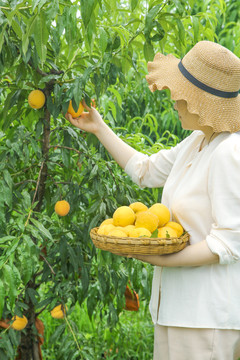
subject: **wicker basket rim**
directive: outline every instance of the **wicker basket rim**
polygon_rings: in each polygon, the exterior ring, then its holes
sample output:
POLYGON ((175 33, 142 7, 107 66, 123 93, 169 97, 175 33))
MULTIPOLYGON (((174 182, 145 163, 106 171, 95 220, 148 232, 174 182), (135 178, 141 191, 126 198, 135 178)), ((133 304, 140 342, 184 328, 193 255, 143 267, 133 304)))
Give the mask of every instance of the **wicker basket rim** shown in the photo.
POLYGON ((174 240, 174 242, 187 242, 189 238, 189 236, 188 232, 184 232, 180 237, 162 238, 158 238, 146 237, 145 236, 136 238, 134 237, 120 237, 103 235, 97 234, 97 229, 98 231, 99 227, 96 227, 91 229, 90 233, 91 237, 97 238, 95 237, 97 237, 102 240, 115 243, 119 242, 119 243, 123 242, 126 244, 129 242, 133 241, 137 243, 148 243, 149 245, 149 242, 158 244, 163 241, 167 244, 172 244, 174 240))

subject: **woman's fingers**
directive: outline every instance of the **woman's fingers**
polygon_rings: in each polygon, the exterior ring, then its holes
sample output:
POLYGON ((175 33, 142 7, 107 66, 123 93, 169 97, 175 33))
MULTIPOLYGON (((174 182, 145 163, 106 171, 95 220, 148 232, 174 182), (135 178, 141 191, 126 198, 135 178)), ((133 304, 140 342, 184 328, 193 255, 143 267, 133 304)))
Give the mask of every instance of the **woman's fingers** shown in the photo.
POLYGON ((88 109, 86 110, 91 111, 91 107, 89 107, 86 103, 84 99, 83 98, 82 103, 85 109, 88 109))

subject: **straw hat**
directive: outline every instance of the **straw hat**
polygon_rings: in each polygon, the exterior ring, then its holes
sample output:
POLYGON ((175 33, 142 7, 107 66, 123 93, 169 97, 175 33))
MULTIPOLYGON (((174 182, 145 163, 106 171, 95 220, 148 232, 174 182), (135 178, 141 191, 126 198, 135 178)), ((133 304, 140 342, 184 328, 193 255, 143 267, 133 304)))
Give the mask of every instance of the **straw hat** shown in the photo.
POLYGON ((231 132, 235 132, 240 130, 240 97, 239 93, 240 85, 240 59, 228 49, 216 43, 209 41, 199 41, 181 60, 170 54, 166 56, 158 52, 152 62, 148 62, 148 70, 149 74, 146 77, 151 91, 160 90, 169 88, 171 92, 171 98, 174 100, 183 100, 187 101, 188 112, 199 115, 199 125, 204 126, 211 126, 214 132, 220 132, 224 131, 231 132))

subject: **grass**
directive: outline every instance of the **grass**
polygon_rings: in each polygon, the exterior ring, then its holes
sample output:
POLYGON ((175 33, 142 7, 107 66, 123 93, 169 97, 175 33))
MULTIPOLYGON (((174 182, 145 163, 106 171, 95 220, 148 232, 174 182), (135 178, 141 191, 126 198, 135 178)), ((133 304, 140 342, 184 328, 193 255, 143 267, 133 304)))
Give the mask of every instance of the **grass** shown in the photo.
POLYGON ((71 311, 67 318, 67 322, 64 320, 53 319, 50 314, 46 312, 42 314, 41 319, 45 324, 44 342, 42 349, 43 358, 46 360, 72 360, 76 359, 91 360, 110 359, 138 360, 141 353, 141 360, 152 360, 153 346, 153 326, 149 312, 147 302, 141 302, 139 312, 132 312, 124 310, 120 315, 119 322, 114 329, 110 329, 107 325, 107 321, 106 317, 102 317, 97 310, 91 320, 88 316, 86 302, 81 307, 77 303, 71 311))

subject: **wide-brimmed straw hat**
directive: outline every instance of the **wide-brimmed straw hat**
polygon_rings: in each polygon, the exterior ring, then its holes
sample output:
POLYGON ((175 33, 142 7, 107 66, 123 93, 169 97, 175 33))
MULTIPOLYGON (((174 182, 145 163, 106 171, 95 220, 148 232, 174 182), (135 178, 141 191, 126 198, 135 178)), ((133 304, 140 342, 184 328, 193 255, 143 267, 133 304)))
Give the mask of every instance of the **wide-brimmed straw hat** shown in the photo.
POLYGON ((148 70, 149 74, 146 77, 151 91, 166 89, 170 89, 172 100, 184 100, 187 102, 188 112, 199 115, 198 121, 200 126, 211 126, 214 132, 220 132, 224 131, 231 132, 235 132, 240 130, 240 97, 239 93, 240 85, 240 59, 228 49, 216 43, 209 41, 199 41, 181 60, 170 54, 166 56, 158 52, 154 58, 153 62, 148 62, 148 70))

